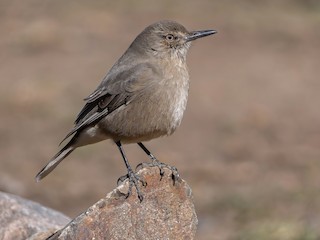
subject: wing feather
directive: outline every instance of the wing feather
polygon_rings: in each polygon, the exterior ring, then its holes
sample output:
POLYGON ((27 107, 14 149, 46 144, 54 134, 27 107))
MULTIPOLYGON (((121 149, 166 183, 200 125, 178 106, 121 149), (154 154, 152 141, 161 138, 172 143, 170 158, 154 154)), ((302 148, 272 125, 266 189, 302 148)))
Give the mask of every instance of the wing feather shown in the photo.
POLYGON ((60 144, 68 138, 79 131, 88 126, 94 124, 102 118, 106 116, 121 106, 128 103, 131 101, 135 93, 144 89, 153 82, 149 79, 154 76, 155 70, 149 63, 141 63, 127 70, 117 74, 107 75, 97 89, 85 99, 86 103, 76 118, 74 127, 61 142, 60 144))

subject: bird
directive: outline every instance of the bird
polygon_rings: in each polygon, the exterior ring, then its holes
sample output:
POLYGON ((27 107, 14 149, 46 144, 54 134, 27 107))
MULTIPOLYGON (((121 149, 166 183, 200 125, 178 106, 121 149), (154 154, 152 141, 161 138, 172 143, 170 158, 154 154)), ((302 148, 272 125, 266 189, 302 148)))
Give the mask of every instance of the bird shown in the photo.
POLYGON ((132 187, 136 188, 138 198, 142 201, 143 197, 138 183, 146 184, 132 169, 124 151, 123 144, 137 143, 140 148, 149 156, 152 161, 151 165, 159 167, 161 176, 163 172, 163 168, 167 167, 176 173, 176 168, 161 162, 141 143, 155 138, 171 135, 180 125, 187 103, 190 80, 186 62, 186 57, 192 41, 218 32, 214 30, 188 31, 183 25, 171 20, 161 20, 146 27, 134 40, 129 47, 110 69, 96 89, 86 98, 84 106, 75 119, 74 126, 60 144, 68 139, 70 139, 36 176, 37 182, 49 174, 65 158, 77 148, 109 139, 117 145, 127 169, 127 174, 120 180, 129 179, 129 189, 126 197, 130 196, 132 187))

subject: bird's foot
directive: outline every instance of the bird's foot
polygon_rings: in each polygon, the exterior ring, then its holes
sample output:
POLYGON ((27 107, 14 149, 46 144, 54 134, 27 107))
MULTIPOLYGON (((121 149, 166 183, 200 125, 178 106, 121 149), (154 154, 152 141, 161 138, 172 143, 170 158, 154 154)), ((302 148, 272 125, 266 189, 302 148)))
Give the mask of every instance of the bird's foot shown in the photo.
POLYGON ((138 197, 141 203, 143 200, 143 196, 140 190, 139 183, 140 181, 142 185, 142 186, 146 187, 147 185, 147 183, 145 181, 141 180, 139 176, 137 175, 130 169, 126 175, 120 177, 117 182, 117 185, 119 185, 121 184, 128 179, 129 183, 129 186, 127 194, 125 194, 125 198, 127 198, 131 195, 132 191, 132 189, 133 185, 136 189, 138 197))
POLYGON ((171 175, 170 175, 172 179, 173 183, 174 186, 176 182, 179 178, 180 180, 180 176, 176 167, 172 166, 169 165, 161 162, 155 158, 152 158, 152 163, 141 163, 137 165, 136 170, 143 169, 141 168, 148 167, 158 167, 160 172, 160 181, 161 181, 163 177, 165 172, 164 169, 165 168, 169 169, 171 171, 171 175))

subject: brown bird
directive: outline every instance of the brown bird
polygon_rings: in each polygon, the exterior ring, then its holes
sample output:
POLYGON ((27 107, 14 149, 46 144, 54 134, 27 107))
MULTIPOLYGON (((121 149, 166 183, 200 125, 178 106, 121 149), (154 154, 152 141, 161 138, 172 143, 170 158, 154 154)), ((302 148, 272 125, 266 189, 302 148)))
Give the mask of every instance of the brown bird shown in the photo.
POLYGON ((189 77, 186 62, 187 52, 193 40, 216 33, 216 30, 193 31, 189 32, 186 28, 177 22, 165 20, 153 24, 144 29, 136 38, 103 79, 97 89, 85 99, 86 103, 76 118, 74 127, 63 140, 72 137, 69 141, 49 162, 35 177, 38 182, 47 175, 66 157, 76 148, 108 139, 113 140, 118 147, 124 160, 128 173, 125 177, 129 179, 128 197, 134 184, 141 202, 143 198, 138 185, 140 180, 130 166, 123 149, 122 144, 137 143, 151 159, 153 166, 158 166, 162 175, 163 173, 162 167, 169 167, 174 173, 176 169, 158 161, 141 142, 146 141, 166 135, 171 135, 180 125, 187 102, 189 85, 189 77))

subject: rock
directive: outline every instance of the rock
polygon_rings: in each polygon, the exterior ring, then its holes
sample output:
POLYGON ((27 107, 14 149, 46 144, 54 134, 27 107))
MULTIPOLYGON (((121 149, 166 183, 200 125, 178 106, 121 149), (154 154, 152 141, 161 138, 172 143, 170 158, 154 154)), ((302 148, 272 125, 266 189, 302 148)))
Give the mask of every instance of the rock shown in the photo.
POLYGON ((158 239, 194 239, 196 231, 197 222, 198 223, 192 199, 191 189, 184 180, 179 179, 174 185, 170 176, 170 171, 166 170, 161 182, 160 180, 159 169, 155 167, 149 168, 150 167, 139 170, 138 174, 147 184, 146 188, 141 186, 141 191, 144 196, 144 200, 140 203, 134 188, 131 196, 126 199, 122 193, 126 193, 128 186, 127 181, 88 209, 87 211, 76 218, 64 228, 51 237, 50 240, 57 239, 61 240, 72 239, 78 240, 83 239, 107 239, 118 240, 123 239, 127 240, 158 239))
POLYGON ((127 240, 180 239, 194 239, 198 222, 193 203, 191 189, 184 180, 178 179, 174 184, 170 176, 171 172, 167 168, 161 180, 160 179, 159 169, 155 167, 147 167, 138 171, 138 176, 147 183, 146 187, 140 186, 144 199, 141 203, 139 200, 135 188, 132 188, 132 196, 125 198, 128 188, 128 180, 123 183, 105 197, 99 201, 69 223, 69 219, 63 215, 57 212, 32 202, 13 195, 2 193, 0 195, 0 239, 9 240, 13 239, 16 240, 24 239, 37 240, 43 239, 58 240, 67 240, 107 239, 118 240, 123 239, 127 240))
POLYGON ((0 192, 0 240, 7 240, 44 239, 49 236, 56 231, 67 224, 70 220, 69 218, 58 212, 48 208, 44 207, 39 204, 22 198, 11 194, 0 192))

